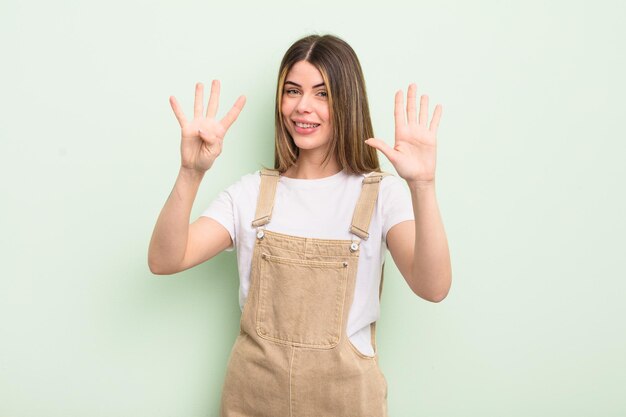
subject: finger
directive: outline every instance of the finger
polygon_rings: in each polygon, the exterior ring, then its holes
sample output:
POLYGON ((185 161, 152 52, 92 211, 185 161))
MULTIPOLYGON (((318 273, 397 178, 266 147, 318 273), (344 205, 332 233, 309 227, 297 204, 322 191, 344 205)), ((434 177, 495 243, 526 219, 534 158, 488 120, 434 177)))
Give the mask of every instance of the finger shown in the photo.
POLYGON ((179 104, 174 96, 170 96, 169 101, 175 115, 182 129, 183 125, 187 123, 187 120, 179 104))
POLYGON ((408 124, 412 124, 417 122, 416 99, 416 94, 417 88, 416 84, 413 83, 409 85, 407 96, 407 114, 408 124))
POLYGON ((442 106, 441 104, 437 104, 435 108, 433 116, 430 125, 429 130, 435 133, 436 134, 439 124, 442 113, 442 106))
POLYGON ((397 151, 385 142, 381 140, 374 138, 370 138, 364 141, 366 144, 380 151, 391 161, 393 161, 394 155, 397 151))
POLYGON ((429 99, 427 95, 422 95, 420 99, 419 123, 421 125, 422 125, 426 126, 428 122, 428 113, 429 99))
POLYGON ((194 118, 198 118, 202 116, 203 110, 203 92, 204 88, 202 83, 196 83, 195 95, 194 106, 194 118))
POLYGON ((402 125, 406 124, 404 108, 403 99, 403 94, 402 90, 398 90, 395 95, 395 104, 394 108, 395 122, 396 127, 402 126, 402 125))
POLYGON ((233 106, 226 115, 222 118, 221 122, 225 130, 228 130, 234 121, 236 120, 244 106, 246 101, 246 97, 242 95, 238 98, 233 106))
POLYGON ((216 113, 217 114, 219 102, 220 88, 221 86, 219 80, 213 80, 212 82, 210 94, 206 115, 207 118, 215 118, 216 113))

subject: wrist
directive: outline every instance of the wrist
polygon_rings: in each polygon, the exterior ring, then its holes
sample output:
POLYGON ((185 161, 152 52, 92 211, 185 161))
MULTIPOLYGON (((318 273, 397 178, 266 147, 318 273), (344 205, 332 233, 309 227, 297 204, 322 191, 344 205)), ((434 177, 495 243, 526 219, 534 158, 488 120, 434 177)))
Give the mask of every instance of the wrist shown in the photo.
POLYGON ((201 182, 203 178, 206 171, 200 171, 190 168, 188 168, 181 166, 179 170, 179 177, 180 177, 185 180, 191 182, 201 182))
POLYGON ((435 188, 435 180, 433 179, 431 180, 426 181, 414 180, 407 180, 407 183, 409 187, 412 191, 427 191, 434 190, 435 188))

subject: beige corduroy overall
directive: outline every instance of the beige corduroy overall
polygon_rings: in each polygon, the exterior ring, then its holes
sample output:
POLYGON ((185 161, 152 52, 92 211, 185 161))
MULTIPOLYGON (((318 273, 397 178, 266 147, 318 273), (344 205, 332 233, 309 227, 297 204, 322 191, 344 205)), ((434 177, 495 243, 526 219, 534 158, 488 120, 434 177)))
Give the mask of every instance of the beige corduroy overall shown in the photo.
MULTIPOLYGON (((270 221, 279 174, 276 170, 263 169, 255 219, 252 224, 257 229, 256 242, 253 253, 249 293, 242 312, 240 330, 230 354, 221 402, 221 417, 387 417, 387 381, 378 366, 378 356, 365 356, 348 339, 346 332, 348 316, 353 299, 358 261, 360 239, 367 239, 370 221, 376 202, 380 182, 387 173, 374 172, 364 178, 361 193, 355 209, 350 229, 354 240, 334 240, 298 237, 266 230, 264 226, 270 221)), ((371 323, 371 341, 376 353, 375 323, 371 323)), ((382 275, 378 296, 382 290, 382 275)))

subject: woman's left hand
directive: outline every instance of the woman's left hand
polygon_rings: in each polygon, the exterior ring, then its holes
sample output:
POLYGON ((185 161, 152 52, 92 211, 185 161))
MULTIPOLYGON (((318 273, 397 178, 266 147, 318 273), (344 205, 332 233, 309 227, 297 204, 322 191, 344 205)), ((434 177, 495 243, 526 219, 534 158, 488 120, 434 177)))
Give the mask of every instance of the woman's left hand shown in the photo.
POLYGON ((405 113, 402 89, 395 93, 395 144, 393 148, 381 140, 373 138, 366 139, 365 143, 381 151, 393 165, 399 175, 408 182, 424 184, 434 183, 436 160, 436 136, 442 112, 442 107, 439 103, 435 108, 430 125, 428 123, 428 95, 422 95, 420 99, 419 117, 416 108, 416 84, 410 84, 407 94, 407 104, 405 113))

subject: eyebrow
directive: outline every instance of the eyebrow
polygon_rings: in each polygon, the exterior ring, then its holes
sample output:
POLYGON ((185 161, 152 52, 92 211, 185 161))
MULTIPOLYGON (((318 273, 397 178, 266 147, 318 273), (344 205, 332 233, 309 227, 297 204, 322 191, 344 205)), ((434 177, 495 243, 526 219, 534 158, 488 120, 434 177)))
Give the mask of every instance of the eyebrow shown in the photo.
MULTIPOLYGON (((297 87, 302 88, 302 86, 292 81, 285 81, 285 85, 287 84, 291 84, 297 87)), ((313 86, 313 88, 316 88, 325 86, 325 83, 323 82, 319 84, 313 86)))

